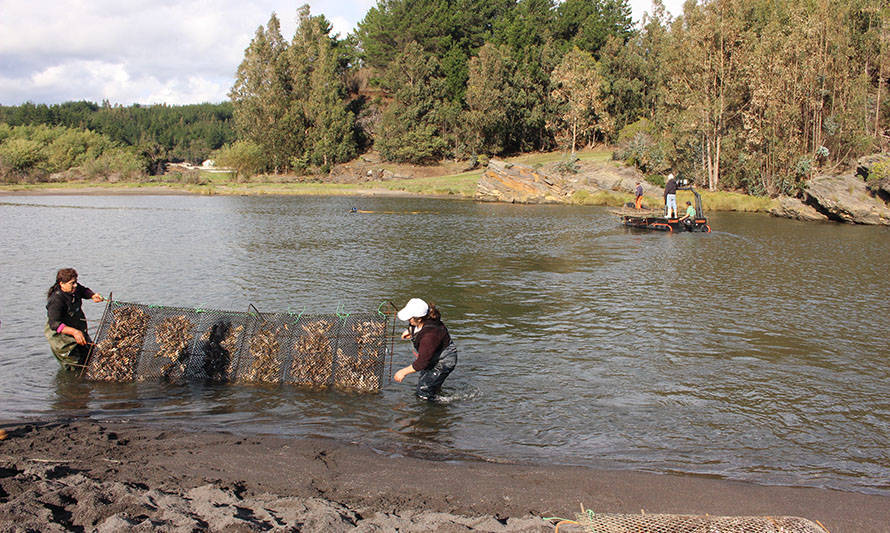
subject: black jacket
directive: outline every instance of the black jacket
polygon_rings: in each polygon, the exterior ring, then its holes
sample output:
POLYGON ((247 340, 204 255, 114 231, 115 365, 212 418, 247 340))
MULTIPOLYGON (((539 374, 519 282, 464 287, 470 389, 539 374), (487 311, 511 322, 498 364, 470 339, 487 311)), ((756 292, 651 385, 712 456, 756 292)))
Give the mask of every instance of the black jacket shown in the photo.
POLYGON ((87 326, 86 319, 81 307, 83 298, 91 298, 95 292, 86 287, 78 285, 73 293, 65 293, 57 284, 51 293, 48 297, 46 307, 49 326, 53 331, 57 331, 61 323, 79 330, 84 331, 87 326))
POLYGON ((666 182, 664 192, 665 197, 670 194, 676 194, 677 188, 677 184, 675 180, 671 179, 666 182))

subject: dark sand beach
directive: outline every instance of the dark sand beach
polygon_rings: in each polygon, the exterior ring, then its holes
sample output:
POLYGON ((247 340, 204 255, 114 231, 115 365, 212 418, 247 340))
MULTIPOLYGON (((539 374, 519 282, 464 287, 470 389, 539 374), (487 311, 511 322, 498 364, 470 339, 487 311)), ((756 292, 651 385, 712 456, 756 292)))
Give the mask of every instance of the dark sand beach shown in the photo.
MULTIPOLYGON (((6 438, 0 442, 0 531, 118 531, 122 530, 209 531, 553 531, 554 521, 544 521, 544 517, 574 518, 582 507, 601 513, 661 513, 730 516, 797 516, 816 521, 833 533, 890 532, 890 497, 808 488, 766 486, 701 477, 597 470, 581 467, 528 465, 408 457, 329 440, 190 431, 136 425, 123 421, 72 420, 5 421, 6 438)), ((559 531, 582 531, 576 526, 564 524, 559 531)))

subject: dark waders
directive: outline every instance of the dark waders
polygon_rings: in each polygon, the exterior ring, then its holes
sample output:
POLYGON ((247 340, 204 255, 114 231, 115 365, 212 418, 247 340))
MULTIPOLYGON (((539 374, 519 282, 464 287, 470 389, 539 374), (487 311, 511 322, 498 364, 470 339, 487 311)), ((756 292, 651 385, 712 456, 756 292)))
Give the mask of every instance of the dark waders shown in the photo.
POLYGON ((64 369, 69 371, 78 370, 85 362, 92 341, 87 330, 85 321, 82 331, 87 344, 83 346, 77 344, 73 336, 59 333, 51 330, 47 321, 44 329, 44 333, 50 345, 53 354, 64 369))
POLYGON ((453 370, 457 363, 457 350, 455 344, 452 343, 444 349, 435 363, 421 372, 417 384, 416 391, 416 395, 422 399, 431 400, 438 394, 444 381, 453 370))

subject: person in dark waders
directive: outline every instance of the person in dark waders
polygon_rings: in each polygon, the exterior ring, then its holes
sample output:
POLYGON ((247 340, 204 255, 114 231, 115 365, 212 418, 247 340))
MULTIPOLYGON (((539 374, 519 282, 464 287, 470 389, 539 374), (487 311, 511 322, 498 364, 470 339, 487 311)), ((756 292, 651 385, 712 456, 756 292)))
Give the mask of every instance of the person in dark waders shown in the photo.
POLYGON ((394 380, 401 383, 408 374, 420 372, 415 394, 422 399, 433 400, 439 392, 444 381, 457 365, 457 350, 446 327, 441 320, 440 312, 435 306, 417 298, 412 298, 397 314, 398 319, 409 322, 409 327, 401 334, 402 339, 411 339, 416 353, 414 362, 396 372, 394 380))
POLYGON ((84 364, 92 341, 89 335, 86 318, 82 310, 82 300, 86 298, 98 303, 105 300, 101 295, 77 283, 77 271, 71 267, 58 270, 55 283, 47 292, 47 321, 44 331, 54 355, 65 370, 75 370, 84 364))

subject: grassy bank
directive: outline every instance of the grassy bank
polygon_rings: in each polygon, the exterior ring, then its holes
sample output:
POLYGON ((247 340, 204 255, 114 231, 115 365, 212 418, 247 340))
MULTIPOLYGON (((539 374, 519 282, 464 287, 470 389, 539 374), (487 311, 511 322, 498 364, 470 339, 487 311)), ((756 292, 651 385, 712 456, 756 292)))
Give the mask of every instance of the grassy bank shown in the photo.
MULTIPOLYGON (((93 193, 137 193, 155 194, 163 192, 208 195, 334 195, 351 196, 374 195, 406 195, 431 196, 470 199, 474 197, 478 180, 482 176, 483 168, 460 172, 460 164, 447 163, 433 167, 419 167, 415 173, 409 168, 385 164, 374 165, 375 168, 386 169, 402 175, 420 175, 416 177, 364 181, 353 183, 332 183, 301 176, 257 176, 239 181, 233 173, 200 171, 188 175, 176 173, 136 182, 77 181, 27 184, 0 185, 0 193, 48 194, 56 192, 72 194, 81 191, 93 193)), ((705 211, 742 211, 746 212, 767 211, 774 201, 764 197, 753 197, 738 193, 701 191, 705 211)), ((578 190, 569 201, 577 205, 618 206, 634 201, 632 194, 613 191, 600 191, 593 193, 578 190)), ((525 154, 505 159, 509 162, 534 168, 567 159, 567 155, 562 152, 525 154)), ((576 152, 576 157, 583 162, 611 163, 611 150, 601 148, 576 152)), ((654 206, 664 205, 661 197, 645 196, 645 203, 654 206)), ((678 198, 679 206, 692 199, 692 193, 680 191, 678 198)))

